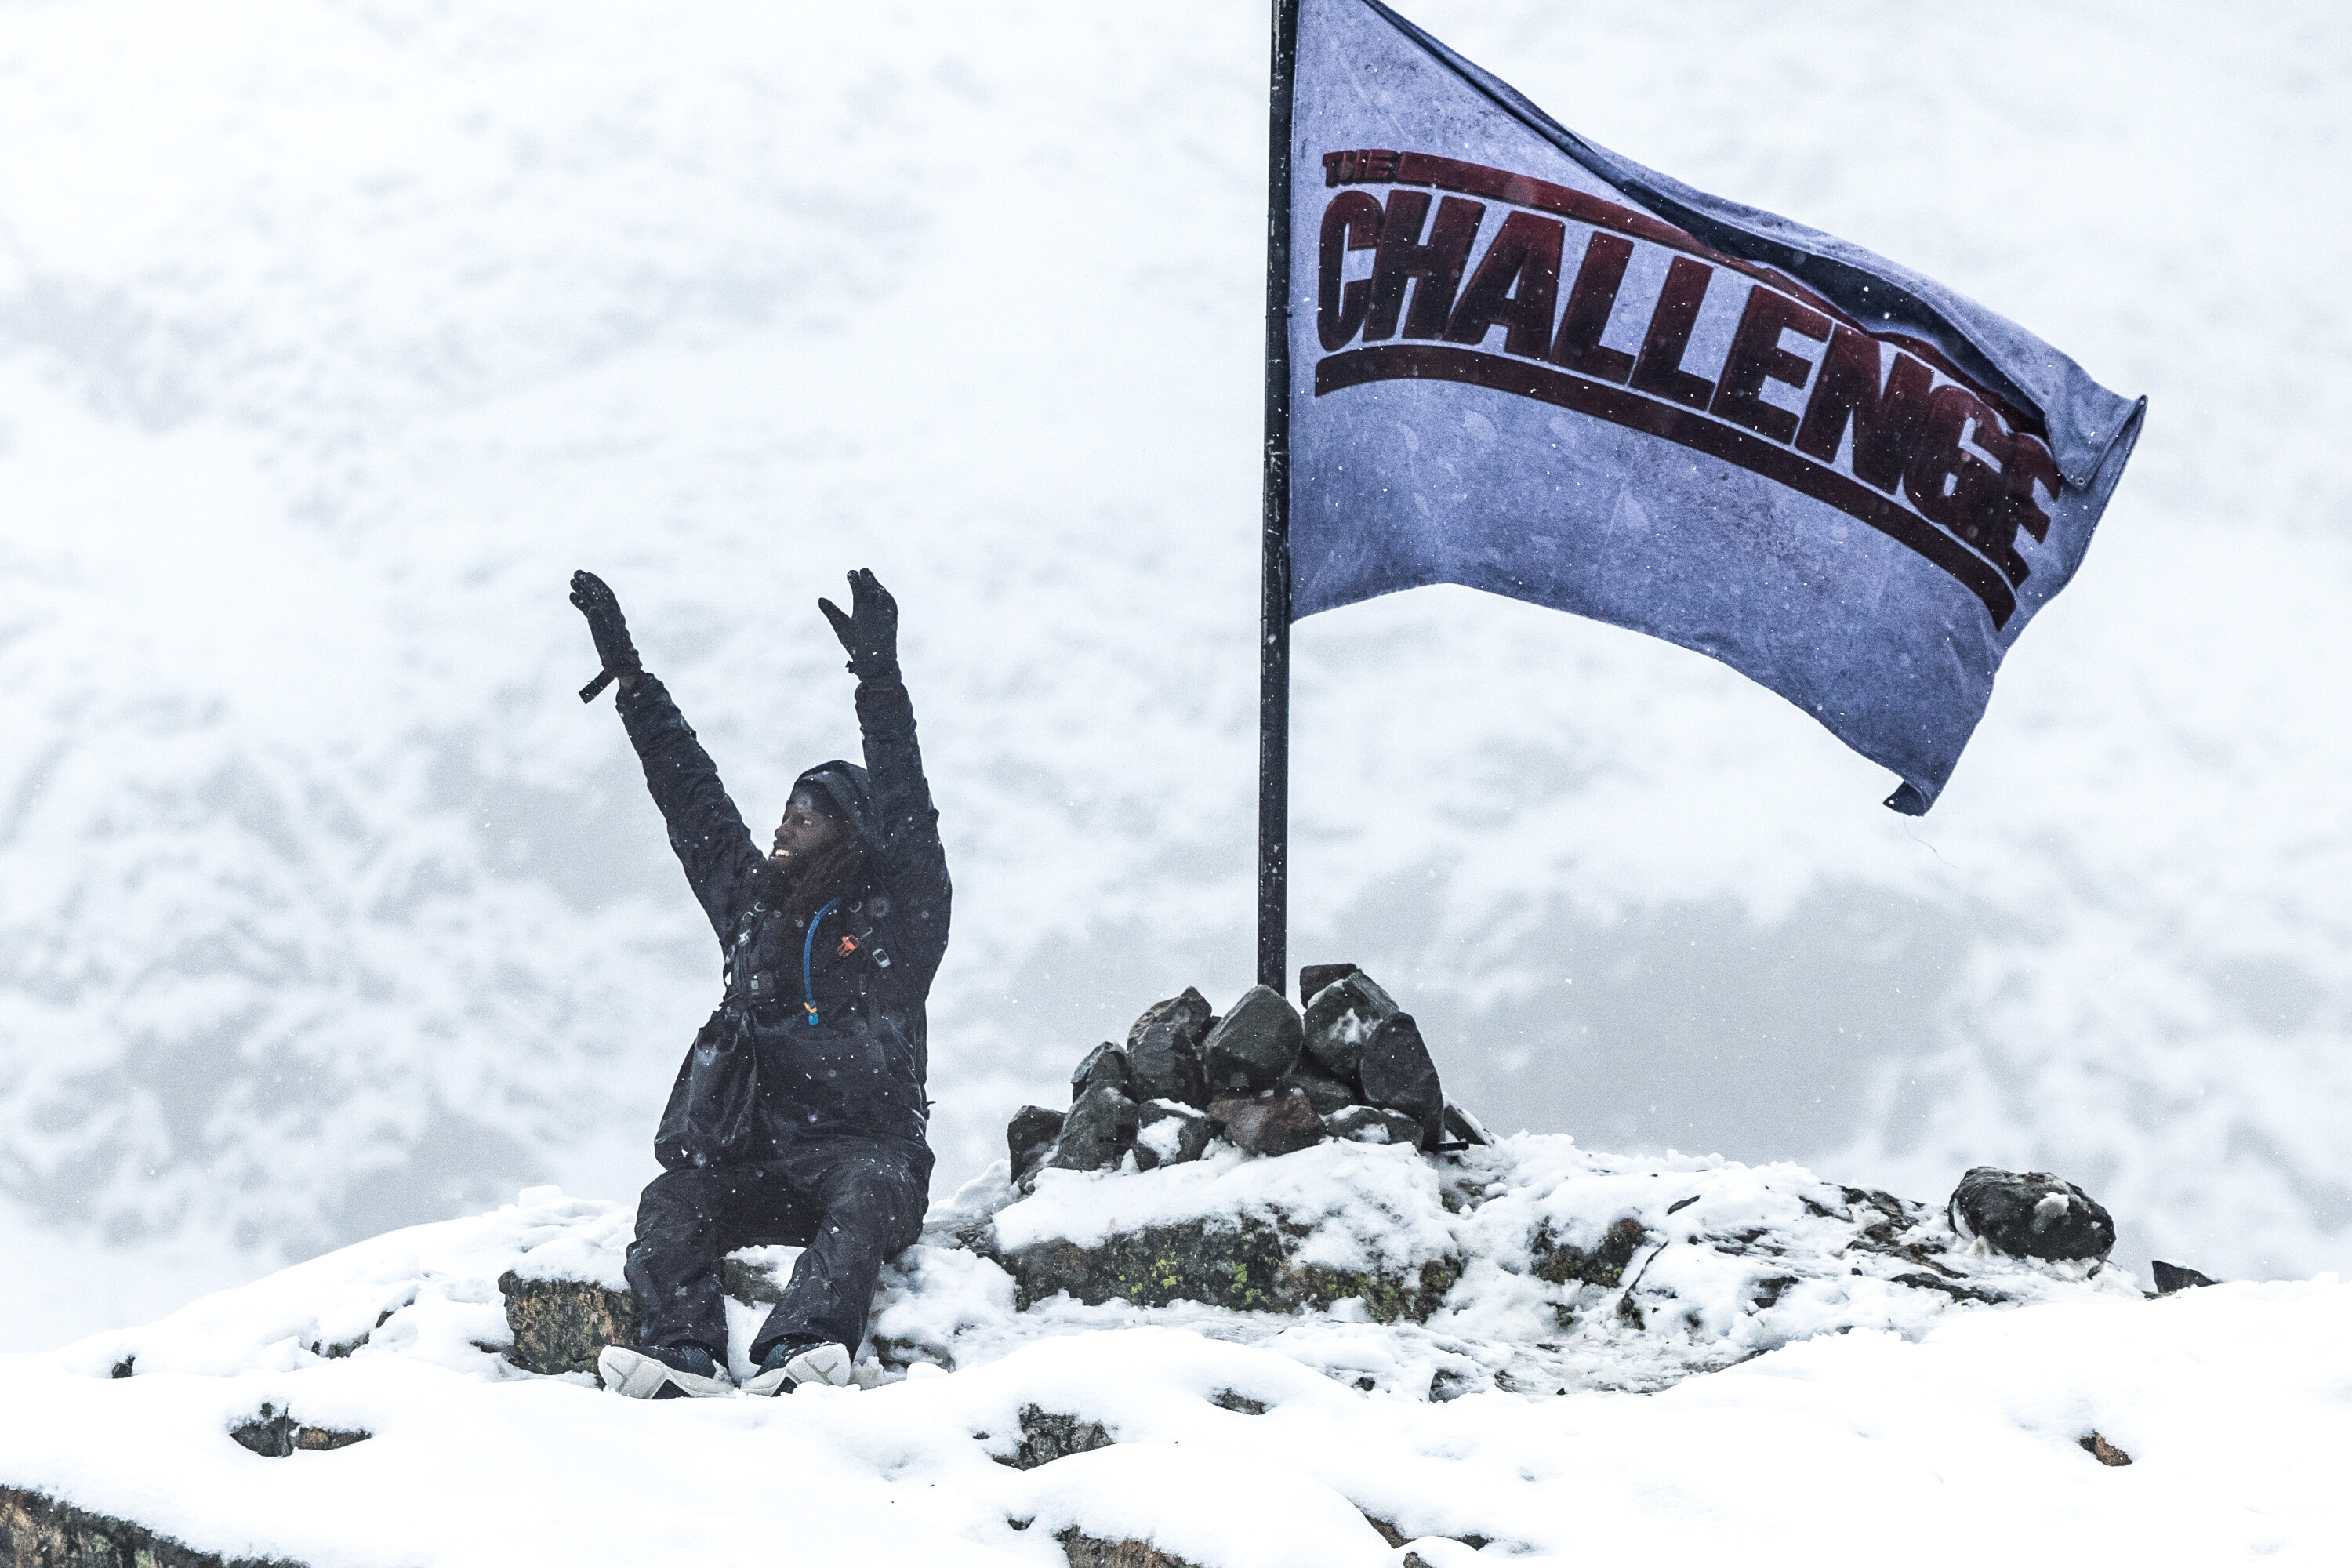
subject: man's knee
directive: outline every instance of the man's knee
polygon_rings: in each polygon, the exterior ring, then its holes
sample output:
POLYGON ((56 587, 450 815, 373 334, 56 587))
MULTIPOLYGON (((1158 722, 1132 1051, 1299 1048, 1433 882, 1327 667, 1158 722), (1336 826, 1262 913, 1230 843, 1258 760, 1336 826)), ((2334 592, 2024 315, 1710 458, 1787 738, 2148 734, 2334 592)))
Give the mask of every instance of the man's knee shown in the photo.
POLYGON ((642 1191, 637 1207, 635 1237, 640 1243, 675 1242, 715 1235, 721 1210, 730 1195, 729 1180, 723 1173, 707 1167, 662 1172, 642 1191))
POLYGON ((828 1183, 826 1223, 853 1225, 880 1247, 885 1256, 894 1255, 918 1239, 928 1196, 927 1183, 906 1161, 891 1155, 858 1156, 837 1167, 828 1183))

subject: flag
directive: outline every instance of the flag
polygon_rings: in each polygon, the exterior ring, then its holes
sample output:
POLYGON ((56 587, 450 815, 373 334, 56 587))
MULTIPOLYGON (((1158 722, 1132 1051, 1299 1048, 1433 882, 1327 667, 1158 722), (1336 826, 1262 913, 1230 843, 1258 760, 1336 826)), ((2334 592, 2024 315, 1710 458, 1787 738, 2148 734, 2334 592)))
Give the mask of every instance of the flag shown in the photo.
POLYGON ((1426 584, 1455 583, 1634 629, 1716 658, 1784 697, 1904 782, 1887 805, 1917 815, 1935 801, 1984 710, 2001 659, 2035 613, 2073 577, 2136 440, 2146 405, 2111 393, 2042 340, 1937 283, 1832 237, 1688 187, 1592 144, 1376 0, 1297 0, 1287 184, 1287 600, 1290 620, 1426 584))

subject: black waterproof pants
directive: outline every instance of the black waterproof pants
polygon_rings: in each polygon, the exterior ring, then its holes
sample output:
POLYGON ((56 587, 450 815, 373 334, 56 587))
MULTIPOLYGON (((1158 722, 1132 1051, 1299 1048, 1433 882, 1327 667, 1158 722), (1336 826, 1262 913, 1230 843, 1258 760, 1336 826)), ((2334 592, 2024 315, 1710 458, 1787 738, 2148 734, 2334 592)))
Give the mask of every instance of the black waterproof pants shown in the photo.
POLYGON ((851 1137, 805 1140, 781 1156, 755 1165, 709 1166, 666 1171, 645 1188, 625 1269, 640 1313, 640 1342, 648 1346, 700 1345, 724 1363, 729 1342, 719 1261, 726 1252, 751 1246, 792 1245, 805 1247, 750 1350, 755 1366, 772 1346, 789 1340, 839 1342, 854 1354, 862 1342, 881 1265, 918 1239, 926 1203, 931 1156, 922 1146, 851 1137))

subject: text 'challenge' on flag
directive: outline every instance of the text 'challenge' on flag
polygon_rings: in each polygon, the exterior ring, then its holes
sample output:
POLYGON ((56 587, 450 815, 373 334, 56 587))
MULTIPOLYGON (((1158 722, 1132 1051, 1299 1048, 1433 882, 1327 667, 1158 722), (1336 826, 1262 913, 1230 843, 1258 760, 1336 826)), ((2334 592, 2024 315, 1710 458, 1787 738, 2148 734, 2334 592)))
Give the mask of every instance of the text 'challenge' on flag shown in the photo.
POLYGON ((1503 85, 1372 0, 1299 0, 1287 132, 1286 503, 1291 619, 1416 585, 1454 582, 1657 635, 1724 661, 1795 702, 1906 784, 1890 805, 1924 812, 1950 775, 2010 644, 2076 568, 2136 438, 2144 404, 2115 395, 2041 340, 1938 285, 1832 237, 1694 191, 1584 142, 1503 85))

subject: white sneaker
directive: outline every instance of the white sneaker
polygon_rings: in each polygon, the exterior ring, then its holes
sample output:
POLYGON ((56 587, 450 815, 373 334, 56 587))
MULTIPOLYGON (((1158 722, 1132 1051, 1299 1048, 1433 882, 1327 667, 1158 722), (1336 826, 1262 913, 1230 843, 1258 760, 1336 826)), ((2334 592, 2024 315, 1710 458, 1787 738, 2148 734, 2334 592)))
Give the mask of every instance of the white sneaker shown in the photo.
POLYGON ((848 1351, 839 1344, 828 1342, 814 1346, 789 1359, 780 1367, 760 1373, 743 1383, 743 1392, 755 1395, 781 1395, 806 1384, 842 1387, 862 1386, 848 1351))
POLYGON ((642 1399, 657 1399, 725 1397, 736 1392, 722 1370, 715 1376, 707 1377, 674 1369, 652 1355, 619 1346, 607 1345, 598 1355, 598 1372, 605 1387, 625 1396, 642 1399))

